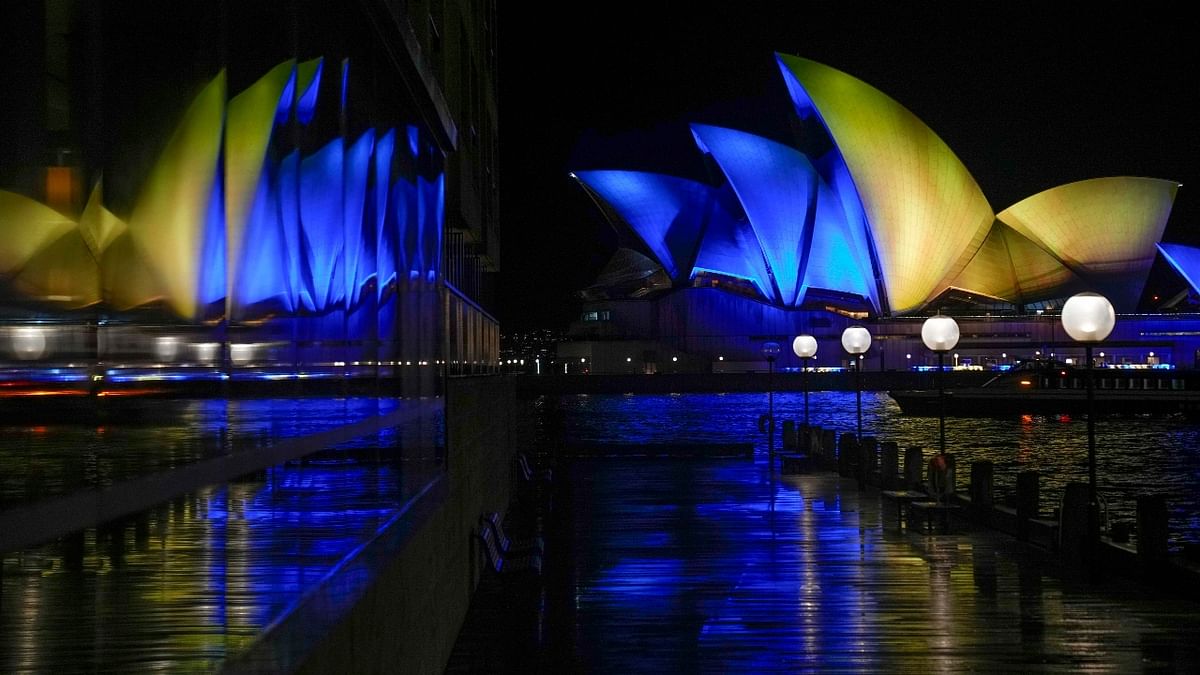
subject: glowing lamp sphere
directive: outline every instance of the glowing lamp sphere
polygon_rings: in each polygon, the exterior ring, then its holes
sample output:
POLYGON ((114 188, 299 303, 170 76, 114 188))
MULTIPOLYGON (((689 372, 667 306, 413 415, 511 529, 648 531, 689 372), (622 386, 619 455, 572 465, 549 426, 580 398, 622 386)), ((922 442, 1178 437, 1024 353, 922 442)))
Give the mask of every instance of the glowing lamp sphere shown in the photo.
POLYGON ((865 327, 859 326, 850 326, 844 330, 841 339, 842 344, 845 351, 851 354, 863 354, 868 350, 871 344, 871 336, 869 332, 865 327))
POLYGON ((761 349, 763 355, 770 361, 773 361, 780 352, 780 345, 776 342, 764 342, 761 349))
POLYGON ((945 352, 951 350, 957 345, 960 335, 959 326, 953 318, 941 315, 927 318, 922 327, 921 334, 922 340, 926 347, 935 352, 945 352))
POLYGON ((816 355, 818 347, 816 339, 810 335, 800 335, 793 339, 792 349, 798 358, 810 358, 816 355))
POLYGON ((178 355, 180 350, 180 339, 174 336, 158 336, 155 341, 155 353, 160 361, 174 361, 178 355))
POLYGON ((1081 342, 1099 342, 1108 337, 1115 325, 1115 313, 1111 304, 1105 297, 1095 293, 1086 292, 1075 295, 1068 299, 1062 309, 1061 319, 1064 329, 1072 339, 1081 342))
POLYGON ((12 349, 17 357, 24 360, 40 359, 46 352, 46 342, 45 333, 42 328, 33 326, 23 326, 16 329, 12 336, 12 349))

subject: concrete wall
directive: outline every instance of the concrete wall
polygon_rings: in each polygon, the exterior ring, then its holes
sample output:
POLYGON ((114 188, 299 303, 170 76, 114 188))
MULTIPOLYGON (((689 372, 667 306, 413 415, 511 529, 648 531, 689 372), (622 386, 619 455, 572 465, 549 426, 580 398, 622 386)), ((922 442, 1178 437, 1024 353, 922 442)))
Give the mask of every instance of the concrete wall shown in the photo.
POLYGON ((483 511, 504 511, 509 501, 511 485, 510 467, 514 444, 514 396, 510 380, 496 376, 450 379, 447 391, 447 488, 422 522, 408 525, 414 529, 402 553, 388 564, 365 595, 311 653, 299 670, 309 673, 443 673, 464 619, 480 572, 480 558, 472 536, 483 511))

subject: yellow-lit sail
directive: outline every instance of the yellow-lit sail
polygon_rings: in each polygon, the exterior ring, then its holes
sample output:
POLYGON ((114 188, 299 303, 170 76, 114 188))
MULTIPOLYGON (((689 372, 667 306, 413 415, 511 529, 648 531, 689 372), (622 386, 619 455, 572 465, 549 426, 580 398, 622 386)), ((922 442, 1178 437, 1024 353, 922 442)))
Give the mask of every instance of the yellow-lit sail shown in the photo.
POLYGON ((951 284, 953 287, 1018 304, 1061 297, 1083 288, 1083 282, 1057 258, 1037 244, 1000 222, 996 222, 974 256, 951 284))
POLYGON ((845 73, 806 59, 778 54, 794 98, 800 97, 809 100, 841 153, 860 196, 878 257, 892 313, 902 313, 917 309, 940 292, 955 278, 983 241, 994 218, 991 208, 971 175, 945 143, 911 112, 877 89, 845 73))
POLYGON ((47 246, 75 227, 75 221, 45 205, 16 193, 0 190, 0 275, 14 275, 41 249, 47 246))
POLYGON ((1105 293, 1117 306, 1135 306, 1145 278, 1156 255, 1156 243, 1161 239, 1179 186, 1175 181, 1137 177, 1108 177, 1081 181, 1053 188, 1027 198, 997 214, 998 219, 1054 255, 1096 290, 1105 293))
POLYGON ((181 316, 192 319, 197 313, 197 295, 201 247, 220 153, 226 91, 224 70, 196 97, 152 169, 139 194, 128 223, 129 232, 138 253, 145 256, 145 262, 155 277, 163 282, 162 295, 171 309, 181 316))
POLYGON ((76 228, 72 228, 35 254, 16 276, 13 282, 14 287, 24 295, 38 300, 72 308, 85 307, 101 301, 100 268, 94 255, 76 228))
POLYGON ((124 233, 127 229, 126 223, 118 218, 103 205, 103 193, 102 184, 98 181, 89 198, 79 222, 78 226, 81 236, 89 248, 98 259, 117 237, 124 233))

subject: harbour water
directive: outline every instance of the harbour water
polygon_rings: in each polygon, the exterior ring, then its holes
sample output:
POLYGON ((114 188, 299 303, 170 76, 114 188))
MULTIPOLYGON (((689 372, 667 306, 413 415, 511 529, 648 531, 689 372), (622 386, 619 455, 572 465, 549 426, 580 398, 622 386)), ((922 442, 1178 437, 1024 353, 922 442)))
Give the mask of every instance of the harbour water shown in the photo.
MULTIPOLYGON (((756 461, 766 462, 768 437, 758 430, 758 419, 768 408, 767 393, 696 394, 568 395, 542 398, 540 406, 561 410, 563 441, 569 444, 637 443, 754 443, 756 461)), ((1200 544, 1200 426, 1179 416, 1101 418, 1096 424, 1098 489, 1112 521, 1135 522, 1137 496, 1150 494, 1165 494, 1170 512, 1170 541, 1173 549, 1200 544)), ((1025 416, 1008 419, 978 418, 946 418, 946 446, 958 459, 958 489, 966 490, 971 461, 993 461, 997 501, 1003 501, 1014 489, 1017 472, 1031 470, 1040 472, 1043 511, 1053 511, 1067 482, 1087 482, 1087 419, 1061 416, 1025 416)), ((938 445, 938 419, 905 416, 886 392, 871 391, 862 393, 863 434, 897 442, 901 449, 918 444, 933 453, 938 445)), ((821 391, 809 393, 809 422, 840 433, 855 431, 855 392, 821 391)), ((803 421, 803 393, 774 393, 774 405, 779 426, 785 420, 803 421)), ((776 435, 776 448, 783 441, 776 435)))

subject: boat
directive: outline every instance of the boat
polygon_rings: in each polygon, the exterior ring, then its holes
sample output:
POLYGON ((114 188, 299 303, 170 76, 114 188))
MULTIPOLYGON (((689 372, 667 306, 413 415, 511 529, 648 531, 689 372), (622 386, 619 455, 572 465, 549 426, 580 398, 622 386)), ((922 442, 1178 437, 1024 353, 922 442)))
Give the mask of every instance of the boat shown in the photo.
MULTIPOLYGON (((888 392, 905 414, 914 416, 999 417, 1022 415, 1085 415, 1088 409, 1087 390, 1087 369, 1057 360, 1038 359, 1022 362, 990 379, 978 387, 947 389, 940 399, 938 390, 897 390, 888 392)), ((1200 371, 1181 370, 1140 365, 1135 366, 1121 365, 1098 367, 1092 370, 1095 415, 1162 415, 1181 414, 1200 421, 1200 371)))

